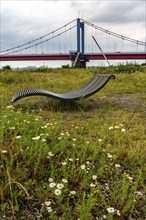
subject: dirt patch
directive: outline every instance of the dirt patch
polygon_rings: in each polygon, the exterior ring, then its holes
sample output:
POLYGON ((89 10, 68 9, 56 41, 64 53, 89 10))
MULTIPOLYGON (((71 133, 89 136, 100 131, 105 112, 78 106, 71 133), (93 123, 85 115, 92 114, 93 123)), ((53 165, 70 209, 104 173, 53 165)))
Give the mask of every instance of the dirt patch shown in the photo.
POLYGON ((146 111, 146 103, 145 105, 146 99, 146 94, 119 94, 112 97, 111 96, 111 100, 115 102, 115 103, 121 107, 126 108, 130 109, 128 110, 142 111, 146 111))

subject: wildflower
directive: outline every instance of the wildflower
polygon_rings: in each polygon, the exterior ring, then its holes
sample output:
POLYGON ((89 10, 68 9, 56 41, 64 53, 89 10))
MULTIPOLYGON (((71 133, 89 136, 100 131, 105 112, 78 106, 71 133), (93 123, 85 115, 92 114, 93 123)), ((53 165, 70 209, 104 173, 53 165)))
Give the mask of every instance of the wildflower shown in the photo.
POLYGON ((42 134, 41 132, 40 136, 44 136, 43 132, 42 134))
POLYGON ((67 134, 65 135, 70 136, 70 133, 68 132, 65 133, 67 134))
POLYGON ((120 216, 121 216, 121 214, 119 210, 117 210, 117 215, 120 216))
POLYGON ((119 164, 115 164, 116 169, 117 168, 120 168, 122 166, 119 164))
POLYGON ((85 143, 89 144, 91 142, 88 141, 85 143))
POLYGON ((76 139, 74 138, 71 140, 76 141, 76 139))
POLYGON ((98 139, 99 142, 103 141, 101 140, 103 139, 98 139))
POLYGON ((67 183, 68 181, 69 180, 63 179, 62 178, 62 182, 67 183))
POLYGON ((49 206, 46 207, 46 208, 48 212, 52 212, 54 210, 49 206))
POLYGON ((52 181, 49 185, 51 189, 52 188, 56 186, 57 185, 53 182, 52 181))
POLYGON ((42 139, 42 142, 46 142, 46 139, 42 139))
POLYGON ((40 138, 40 136, 35 136, 37 137, 33 137, 32 140, 39 140, 40 138))
POLYGON ((112 207, 110 207, 106 209, 108 212, 109 213, 114 213, 115 211, 116 210, 112 207))
POLYGON ((59 189, 57 189, 54 191, 55 195, 60 195, 61 194, 61 190, 59 189))
POLYGON ((93 180, 97 179, 97 177, 98 176, 94 175, 92 177, 93 180))
POLYGON ((76 191, 72 190, 74 191, 70 191, 71 196, 72 195, 75 195, 76 193, 76 191))
POLYGON ((48 180, 49 182, 53 182, 53 178, 49 178, 48 180))
POLYGON ((68 163, 64 162, 61 162, 62 165, 66 165, 68 163))
POLYGON ((64 186, 64 184, 60 183, 58 185, 57 183, 57 188, 60 189, 62 189, 64 186))
POLYGON ((51 202, 52 201, 46 201, 45 204, 46 206, 50 206, 51 202))
POLYGON ((120 128, 118 127, 120 126, 115 126, 116 129, 120 128))
POLYGON ((90 162, 88 161, 86 161, 86 164, 90 164, 90 162))
POLYGON ((103 215, 103 219, 106 219, 108 217, 105 215, 103 215))
POLYGON ((69 161, 73 161, 73 159, 71 158, 69 158, 69 161))
POLYGON ((128 178, 131 183, 133 181, 133 177, 128 176, 127 178, 128 178))
POLYGON ((123 128, 120 130, 123 132, 127 131, 123 128))
POLYGON ((10 130, 14 130, 16 128, 14 127, 9 127, 10 130))
POLYGON ((5 150, 0 151, 4 154, 8 152, 5 150))
POLYGON ((50 153, 49 151, 48 156, 54 156, 54 155, 51 151, 50 153))
POLYGON ((129 174, 125 172, 122 174, 126 177, 130 175, 129 174))
POLYGON ((96 185, 92 183, 91 182, 90 187, 93 187, 93 189, 96 185))
POLYGON ((11 105, 7 106, 7 109, 11 109, 15 108, 11 105))
POLYGON ((144 196, 143 195, 140 191, 137 191, 134 193, 140 196, 144 196))
POLYGON ((111 126, 110 125, 109 130, 112 130, 113 128, 113 126, 111 126))
POLYGON ((81 169, 85 169, 87 167, 84 165, 85 164, 81 165, 81 169))
POLYGON ((125 171, 123 175, 130 181, 128 182, 132 182, 133 181, 133 177, 129 177, 131 176, 127 173, 125 171))
POLYGON ((46 125, 42 128, 47 128, 49 126, 46 125))
POLYGON ((109 153, 107 153, 107 157, 111 159, 112 157, 113 156, 109 153))
POLYGON ((15 139, 20 139, 22 137, 19 135, 15 137, 17 138, 15 139))

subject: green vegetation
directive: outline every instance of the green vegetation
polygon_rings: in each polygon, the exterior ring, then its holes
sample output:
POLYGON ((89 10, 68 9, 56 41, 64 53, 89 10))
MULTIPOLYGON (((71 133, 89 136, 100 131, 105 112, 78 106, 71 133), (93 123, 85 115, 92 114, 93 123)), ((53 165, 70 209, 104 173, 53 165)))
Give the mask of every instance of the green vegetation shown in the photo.
POLYGON ((5 220, 22 219, 33 220, 37 219, 46 220, 78 220, 105 220, 143 220, 146 218, 145 211, 146 205, 145 196, 145 180, 146 172, 145 163, 146 147, 145 131, 146 133, 145 108, 146 86, 146 72, 145 68, 139 67, 138 69, 130 71, 128 67, 123 66, 124 72, 121 67, 114 67, 98 69, 63 69, 53 70, 45 68, 44 73, 40 67, 40 71, 1 71, 0 76, 0 98, 1 108, 0 121, 1 125, 0 132, 0 208, 0 219, 5 220), (12 95, 19 90, 26 88, 41 88, 51 91, 63 93, 79 87, 87 82, 96 73, 112 73, 116 76, 116 80, 111 80, 101 91, 91 97, 74 102, 63 102, 44 97, 31 97, 20 100, 12 106, 11 101, 12 95))
POLYGON ((7 65, 3 67, 2 70, 5 71, 12 71, 11 67, 9 66, 11 65, 7 65))

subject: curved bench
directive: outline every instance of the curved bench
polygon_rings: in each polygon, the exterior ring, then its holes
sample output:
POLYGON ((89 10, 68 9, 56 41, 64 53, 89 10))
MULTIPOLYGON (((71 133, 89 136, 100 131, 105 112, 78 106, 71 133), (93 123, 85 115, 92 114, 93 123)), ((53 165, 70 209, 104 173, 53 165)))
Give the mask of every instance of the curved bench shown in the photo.
POLYGON ((55 93, 48 91, 40 89, 33 88, 27 89, 22 90, 16 93, 12 98, 12 103, 13 103, 25 97, 34 96, 45 96, 61 100, 69 101, 72 100, 76 100, 82 98, 88 97, 94 94, 103 88, 110 79, 115 79, 115 76, 111 74, 97 74, 93 76, 93 77, 90 81, 79 89, 69 92, 61 94, 55 93))

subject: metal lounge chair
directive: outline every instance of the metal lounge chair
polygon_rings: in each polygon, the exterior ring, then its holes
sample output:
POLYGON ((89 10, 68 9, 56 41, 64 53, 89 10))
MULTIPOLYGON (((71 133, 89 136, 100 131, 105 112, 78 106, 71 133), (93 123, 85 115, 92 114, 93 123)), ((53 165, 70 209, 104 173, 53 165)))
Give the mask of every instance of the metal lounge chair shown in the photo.
POLYGON ((72 100, 76 100, 82 98, 88 97, 96 93, 103 88, 110 79, 115 79, 115 76, 110 74, 97 74, 93 76, 93 77, 90 81, 79 89, 69 92, 61 94, 59 94, 44 90, 34 88, 26 89, 20 91, 15 94, 12 98, 12 103, 13 103, 25 97, 34 96, 45 96, 61 100, 69 101, 72 100))

